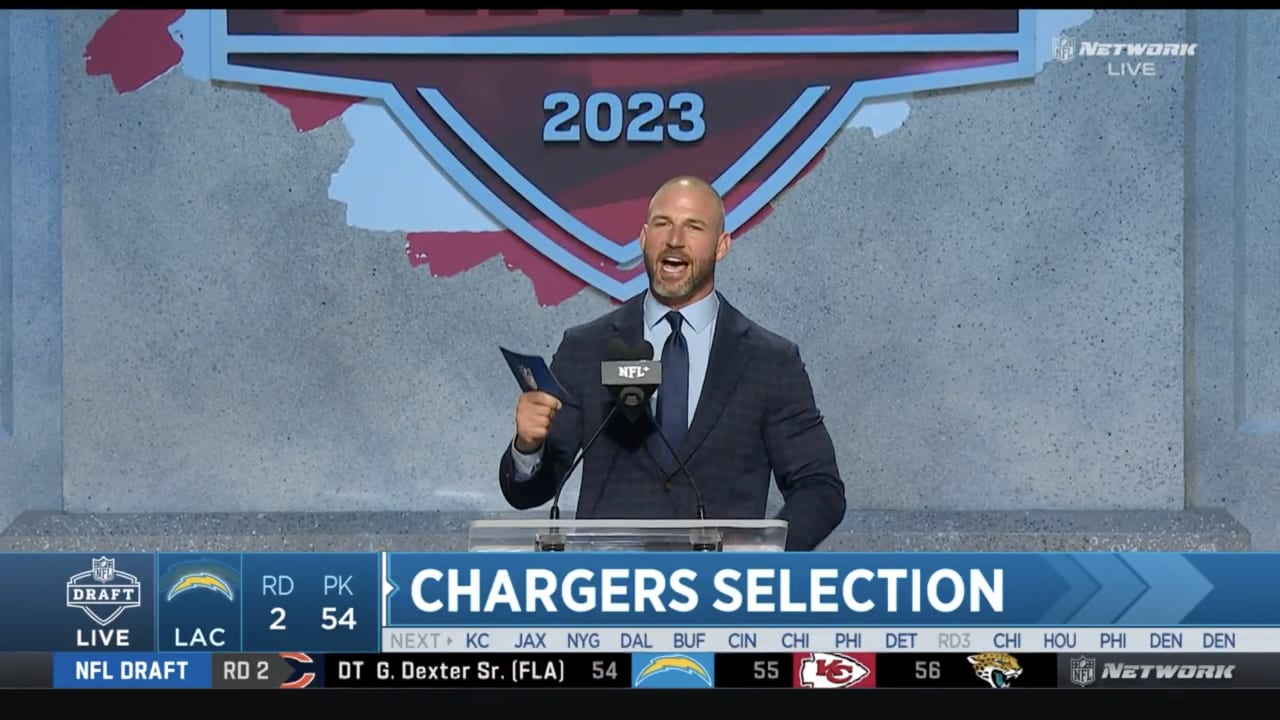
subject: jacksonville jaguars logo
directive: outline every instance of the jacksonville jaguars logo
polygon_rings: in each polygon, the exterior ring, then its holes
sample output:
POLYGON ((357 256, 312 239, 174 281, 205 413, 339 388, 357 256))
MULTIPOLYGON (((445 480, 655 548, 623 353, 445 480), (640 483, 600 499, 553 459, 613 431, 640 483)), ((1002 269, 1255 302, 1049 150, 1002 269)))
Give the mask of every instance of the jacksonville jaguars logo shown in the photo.
POLYGON ((990 652, 971 655, 967 658, 973 667, 975 674, 993 688, 1001 689, 1010 687, 1012 682, 1022 674, 1023 670, 1015 657, 1007 653, 997 652, 990 652))

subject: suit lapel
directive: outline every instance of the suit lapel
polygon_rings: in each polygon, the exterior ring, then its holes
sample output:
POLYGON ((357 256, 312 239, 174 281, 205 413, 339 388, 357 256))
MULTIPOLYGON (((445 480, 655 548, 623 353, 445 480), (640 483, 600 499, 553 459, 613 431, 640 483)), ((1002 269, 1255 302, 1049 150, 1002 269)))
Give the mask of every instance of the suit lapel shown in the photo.
MULTIPOLYGON (((624 303, 614 316, 611 322, 614 332, 619 336, 631 347, 638 346, 644 339, 644 329, 643 306, 645 294, 641 293, 640 295, 624 303)), ((660 348, 654 352, 660 354, 660 348)))
POLYGON ((690 428, 679 451, 682 458, 687 460, 701 446, 720 417, 735 391, 747 363, 746 338, 749 327, 746 319, 721 296, 715 332, 703 385, 690 428))

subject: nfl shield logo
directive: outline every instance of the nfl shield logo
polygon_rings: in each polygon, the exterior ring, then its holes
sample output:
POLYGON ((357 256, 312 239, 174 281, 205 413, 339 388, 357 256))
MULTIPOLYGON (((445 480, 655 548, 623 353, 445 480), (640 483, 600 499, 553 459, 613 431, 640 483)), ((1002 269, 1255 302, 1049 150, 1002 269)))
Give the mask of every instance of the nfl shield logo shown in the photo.
POLYGON ((94 580, 103 583, 108 583, 116 576, 115 561, 113 558, 102 557, 92 560, 92 576, 94 580))
POLYGON ((1096 678, 1096 661, 1092 658, 1082 656, 1070 659, 1070 678, 1071 682, 1082 687, 1085 687, 1095 682, 1096 678))
POLYGON ((1053 38, 1054 48, 1054 58, 1060 62, 1067 62, 1072 60, 1075 55, 1076 47, 1073 39, 1066 36, 1056 36, 1053 38))
POLYGON ((880 98, 1028 78, 1035 74, 1035 18, 1032 10, 422 10, 294 10, 232 9, 211 11, 212 80, 371 99, 387 108, 423 152, 488 215, 563 270, 621 302, 645 291, 647 279, 637 236, 652 192, 670 176, 695 175, 710 181, 726 200, 726 231, 733 233, 747 225, 815 160, 864 102, 880 98))

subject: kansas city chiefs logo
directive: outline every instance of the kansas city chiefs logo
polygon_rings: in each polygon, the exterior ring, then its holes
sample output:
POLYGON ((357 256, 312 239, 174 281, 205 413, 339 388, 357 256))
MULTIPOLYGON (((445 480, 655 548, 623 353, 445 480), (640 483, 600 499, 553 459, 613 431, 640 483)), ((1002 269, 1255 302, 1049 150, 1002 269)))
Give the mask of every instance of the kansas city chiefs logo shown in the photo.
POLYGON ((854 687, 865 681, 872 673, 872 668, 867 665, 873 661, 868 657, 866 663, 858 655, 842 653, 813 652, 796 655, 796 687, 819 689, 837 689, 854 687))
POLYGON ((672 175, 691 174, 709 179, 726 199, 727 231, 739 231, 805 169, 866 100, 1033 76, 1034 24, 1032 11, 741 10, 737 11, 535 10, 245 10, 213 11, 212 77, 219 80, 372 99, 382 102, 443 171, 498 222, 560 267, 620 301, 640 293, 647 285, 636 235, 652 190, 672 175))

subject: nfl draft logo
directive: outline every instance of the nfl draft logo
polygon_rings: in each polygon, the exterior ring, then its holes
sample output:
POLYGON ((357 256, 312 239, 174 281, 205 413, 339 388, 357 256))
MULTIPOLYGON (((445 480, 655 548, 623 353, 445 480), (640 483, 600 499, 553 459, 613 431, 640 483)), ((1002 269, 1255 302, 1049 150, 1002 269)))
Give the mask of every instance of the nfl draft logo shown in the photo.
POLYGON ((104 627, 108 626, 127 609, 141 606, 141 584, 137 576, 117 569, 113 558, 103 557, 92 559, 90 569, 71 576, 66 585, 66 607, 80 609, 97 624, 104 627))
POLYGON ((583 281, 620 301, 638 295, 648 285, 637 235, 649 197, 661 182, 675 175, 692 174, 708 179, 726 199, 726 230, 733 233, 748 223, 805 169, 866 100, 1033 77, 1035 12, 1028 10, 928 11, 828 10, 368 10, 364 11, 231 9, 211 12, 212 79, 368 99, 383 103, 434 162, 487 213, 539 253, 583 281))
POLYGON ((1096 660, 1093 658, 1083 656, 1070 659, 1070 679, 1072 683, 1081 687, 1085 687, 1095 682, 1096 678, 1096 660))

